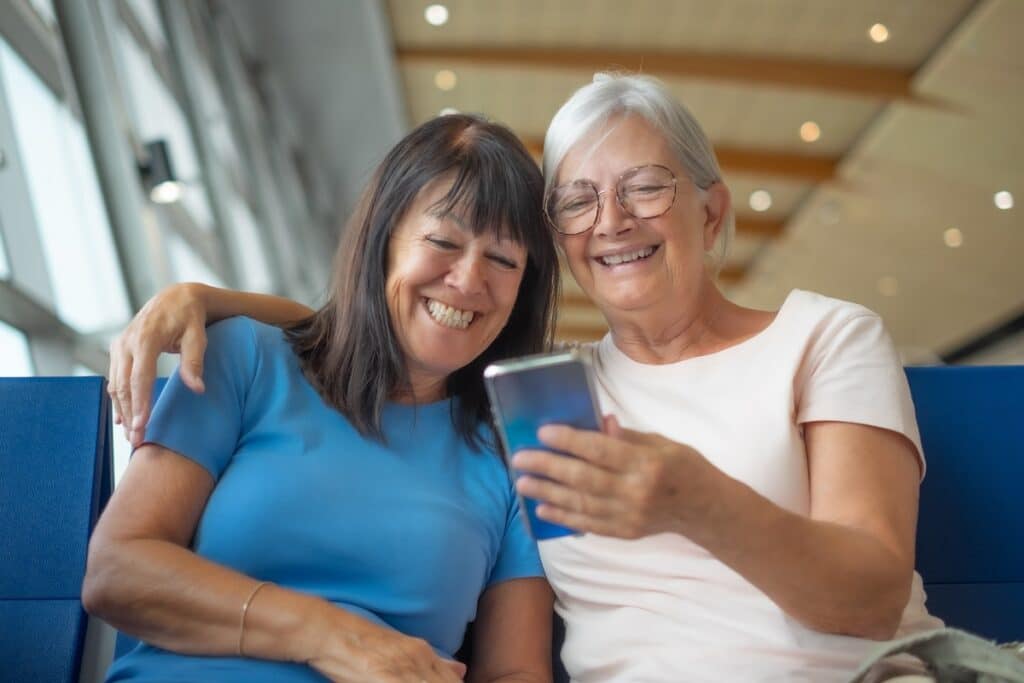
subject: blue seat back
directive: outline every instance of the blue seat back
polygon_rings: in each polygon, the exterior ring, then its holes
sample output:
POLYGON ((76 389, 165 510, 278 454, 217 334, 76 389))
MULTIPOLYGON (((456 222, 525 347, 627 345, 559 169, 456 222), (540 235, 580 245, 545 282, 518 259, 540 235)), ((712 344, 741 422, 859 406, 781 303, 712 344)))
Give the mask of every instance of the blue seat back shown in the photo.
POLYGON ((922 486, 917 538, 917 567, 924 580, 929 611, 955 626, 1000 641, 1024 639, 1024 366, 960 367, 916 367, 907 369, 927 464, 927 473, 922 486))
POLYGON ((0 378, 0 593, 0 658, 3 680, 63 682, 78 681, 87 620, 80 601, 89 536, 111 491, 111 430, 110 405, 102 377, 79 377, 75 378, 0 378))

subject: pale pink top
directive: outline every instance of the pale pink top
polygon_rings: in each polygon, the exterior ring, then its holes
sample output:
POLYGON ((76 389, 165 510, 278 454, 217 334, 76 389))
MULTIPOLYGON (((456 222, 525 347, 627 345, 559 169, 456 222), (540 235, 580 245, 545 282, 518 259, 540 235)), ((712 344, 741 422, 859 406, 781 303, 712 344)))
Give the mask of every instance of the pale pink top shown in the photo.
MULTIPOLYGON (((788 510, 809 514, 808 472, 802 424, 814 421, 841 421, 876 426, 905 435, 922 454, 913 406, 899 358, 879 316, 863 307, 797 289, 790 294, 773 322, 762 333, 723 351, 666 365, 645 365, 632 360, 615 347, 610 335, 590 347, 603 412, 614 414, 625 428, 657 433, 695 448, 717 467, 788 510)), ((561 656, 573 680, 581 683, 649 681, 845 681, 877 642, 816 632, 798 624, 758 589, 681 534, 661 534, 630 542, 590 534, 540 542, 542 559, 568 630, 561 656)), ((898 635, 942 625, 926 612, 920 577, 916 575, 898 635)))

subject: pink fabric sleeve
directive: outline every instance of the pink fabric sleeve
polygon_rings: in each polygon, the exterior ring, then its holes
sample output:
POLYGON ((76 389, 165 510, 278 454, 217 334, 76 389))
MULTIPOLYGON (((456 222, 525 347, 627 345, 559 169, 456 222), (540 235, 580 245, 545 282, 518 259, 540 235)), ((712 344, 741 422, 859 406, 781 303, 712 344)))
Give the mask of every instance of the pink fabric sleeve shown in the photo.
POLYGON ((823 321, 811 343, 795 381, 796 398, 796 420, 798 424, 817 421, 838 421, 869 425, 897 432, 907 437, 914 444, 924 477, 925 464, 914 408, 905 374, 895 347, 881 319, 874 313, 860 307, 853 313, 823 321))

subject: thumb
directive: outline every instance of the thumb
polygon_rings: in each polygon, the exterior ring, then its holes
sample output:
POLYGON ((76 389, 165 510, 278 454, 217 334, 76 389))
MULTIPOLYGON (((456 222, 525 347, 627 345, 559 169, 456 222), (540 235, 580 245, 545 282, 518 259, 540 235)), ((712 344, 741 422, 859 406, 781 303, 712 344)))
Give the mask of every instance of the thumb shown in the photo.
POLYGON ((616 416, 612 414, 603 415, 603 432, 608 435, 614 437, 621 438, 623 430, 616 416))
POLYGON ((613 415, 605 415, 603 418, 604 428, 603 430, 606 435, 636 444, 652 444, 660 438, 657 434, 646 432, 642 432, 623 428, 618 421, 617 417, 613 415))
POLYGON ((190 326, 183 334, 180 347, 181 355, 180 375, 185 384, 196 393, 204 393, 205 385, 203 381, 203 364, 207 340, 205 328, 200 326, 190 326))

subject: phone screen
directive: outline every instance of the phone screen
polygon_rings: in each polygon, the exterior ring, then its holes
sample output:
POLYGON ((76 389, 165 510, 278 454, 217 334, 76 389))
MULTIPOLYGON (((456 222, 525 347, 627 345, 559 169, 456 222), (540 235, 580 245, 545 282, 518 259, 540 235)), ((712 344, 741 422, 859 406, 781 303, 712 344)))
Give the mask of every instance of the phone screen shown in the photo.
MULTIPOLYGON (((598 412, 587 365, 575 350, 503 362, 489 366, 485 372, 485 380, 496 424, 508 458, 519 450, 528 449, 552 450, 538 440, 537 431, 546 424, 563 424, 580 429, 599 430, 598 412)), ((537 500, 520 497, 520 503, 526 516, 531 534, 538 540, 574 534, 573 530, 536 517, 537 500)), ((519 475, 513 469, 513 476, 519 475)))

